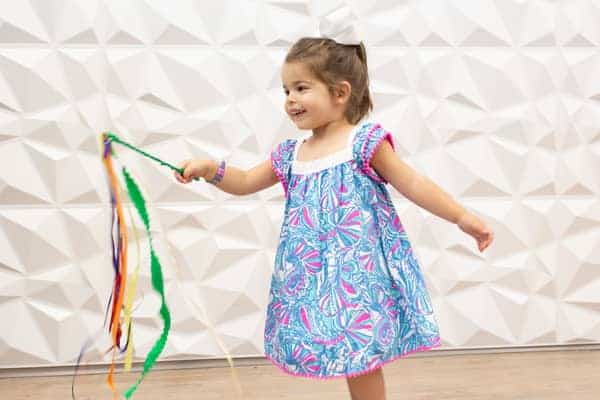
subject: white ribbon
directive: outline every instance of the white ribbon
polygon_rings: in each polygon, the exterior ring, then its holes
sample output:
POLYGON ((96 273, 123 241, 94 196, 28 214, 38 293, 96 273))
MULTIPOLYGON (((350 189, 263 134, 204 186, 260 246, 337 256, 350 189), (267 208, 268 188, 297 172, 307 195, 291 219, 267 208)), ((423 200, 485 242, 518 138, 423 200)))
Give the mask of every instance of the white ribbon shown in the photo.
POLYGON ((357 18, 348 5, 344 6, 336 9, 322 16, 319 23, 319 34, 323 37, 332 39, 341 44, 356 45, 360 44, 364 37, 357 24, 357 18))

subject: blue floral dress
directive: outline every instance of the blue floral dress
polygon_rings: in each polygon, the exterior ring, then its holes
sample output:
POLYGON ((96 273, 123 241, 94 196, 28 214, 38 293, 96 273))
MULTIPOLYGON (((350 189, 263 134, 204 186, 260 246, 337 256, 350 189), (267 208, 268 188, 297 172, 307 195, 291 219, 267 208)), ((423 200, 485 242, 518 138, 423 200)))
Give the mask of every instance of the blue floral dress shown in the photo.
POLYGON ((270 154, 272 167, 283 187, 286 198, 285 209, 271 282, 264 331, 265 356, 286 373, 312 378, 350 377, 366 373, 406 354, 427 350, 441 345, 438 326, 420 267, 385 185, 387 181, 374 170, 369 163, 379 145, 387 139, 395 150, 393 136, 378 124, 363 119, 353 128, 344 149, 319 159, 307 161, 297 160, 298 150, 304 139, 287 139, 278 144, 270 154))

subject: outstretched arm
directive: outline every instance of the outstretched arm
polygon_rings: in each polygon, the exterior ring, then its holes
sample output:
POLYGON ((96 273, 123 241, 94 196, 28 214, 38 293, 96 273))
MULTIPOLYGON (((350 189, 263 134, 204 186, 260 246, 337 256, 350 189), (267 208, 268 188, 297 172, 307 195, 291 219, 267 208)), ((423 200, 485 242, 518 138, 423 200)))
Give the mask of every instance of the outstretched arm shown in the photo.
POLYGON ((457 223, 461 216, 467 211, 449 195, 427 177, 419 173, 399 158, 387 141, 383 141, 377 149, 371 161, 371 166, 395 188, 407 198, 421 207, 426 209, 432 213, 453 223, 457 223))
POLYGON ((383 141, 377 149, 371 160, 370 165, 395 188, 407 198, 423 208, 438 216, 458 225, 461 230, 474 237, 477 242, 479 250, 482 251, 492 243, 494 236, 493 231, 487 227, 484 221, 468 211, 458 203, 447 193, 425 176, 420 174, 399 158, 388 141, 383 141))

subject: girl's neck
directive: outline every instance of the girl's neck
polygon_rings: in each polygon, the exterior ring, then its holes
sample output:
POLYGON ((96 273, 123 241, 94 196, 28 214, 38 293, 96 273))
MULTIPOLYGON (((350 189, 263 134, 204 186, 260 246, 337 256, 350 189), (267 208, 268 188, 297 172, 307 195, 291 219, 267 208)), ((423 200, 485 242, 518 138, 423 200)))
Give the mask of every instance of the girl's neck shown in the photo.
POLYGON ((312 130, 312 139, 318 142, 334 140, 335 136, 344 135, 353 129, 355 125, 350 124, 346 119, 336 121, 332 121, 318 127, 312 130))

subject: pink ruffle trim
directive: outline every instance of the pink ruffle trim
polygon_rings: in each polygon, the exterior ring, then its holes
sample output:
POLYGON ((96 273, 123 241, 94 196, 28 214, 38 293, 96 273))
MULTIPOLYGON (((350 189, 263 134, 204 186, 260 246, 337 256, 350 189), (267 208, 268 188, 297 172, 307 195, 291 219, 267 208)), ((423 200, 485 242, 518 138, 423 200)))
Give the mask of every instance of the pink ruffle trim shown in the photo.
MULTIPOLYGON (((284 192, 286 199, 287 197, 287 183, 284 176, 281 171, 277 168, 275 167, 273 154, 271 154, 271 160, 270 164, 273 171, 277 176, 283 187, 284 192)), ((281 150, 278 146, 277 152, 279 156, 281 154, 281 150)))
POLYGON ((388 131, 384 131, 384 133, 377 141, 368 155, 366 154, 369 142, 376 131, 382 127, 378 123, 373 125, 362 145, 361 152, 363 162, 362 171, 376 181, 384 183, 389 183, 384 178, 378 175, 374 169, 370 166, 370 162, 376 152, 378 148, 383 142, 386 138, 387 139, 395 152, 396 146, 392 134, 388 131))
POLYGON ((379 363, 366 370, 346 374, 327 376, 319 376, 302 373, 293 372, 288 370, 267 354, 265 354, 266 358, 282 371, 287 374, 294 376, 315 379, 324 380, 344 378, 350 378, 370 373, 375 370, 398 359, 414 353, 427 351, 441 346, 441 340, 438 336, 432 345, 421 346, 413 350, 403 353, 385 361, 379 363))

